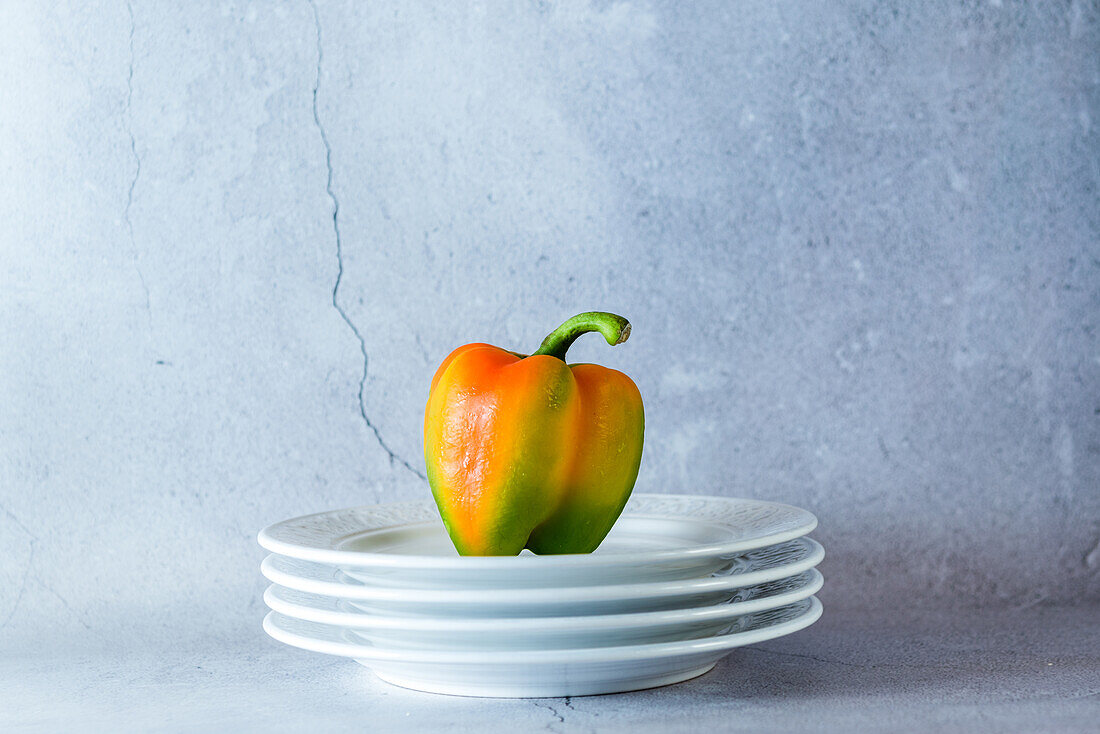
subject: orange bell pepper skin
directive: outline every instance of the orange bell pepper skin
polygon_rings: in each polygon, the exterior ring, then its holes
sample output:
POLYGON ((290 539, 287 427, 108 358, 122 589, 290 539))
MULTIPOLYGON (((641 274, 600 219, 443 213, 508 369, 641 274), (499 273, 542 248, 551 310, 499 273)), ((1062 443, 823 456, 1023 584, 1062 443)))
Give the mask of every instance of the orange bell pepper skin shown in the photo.
POLYGON ((535 355, 526 356, 481 343, 464 345, 453 351, 435 371, 426 408, 424 432, 427 476, 443 521, 458 552, 463 555, 516 555, 526 547, 538 554, 591 552, 600 544, 618 518, 633 488, 639 470, 644 430, 642 397, 633 381, 622 372, 592 364, 566 365, 564 355, 572 341, 587 331, 600 331, 611 345, 624 342, 631 328, 625 318, 592 311, 569 320, 547 338, 535 355))

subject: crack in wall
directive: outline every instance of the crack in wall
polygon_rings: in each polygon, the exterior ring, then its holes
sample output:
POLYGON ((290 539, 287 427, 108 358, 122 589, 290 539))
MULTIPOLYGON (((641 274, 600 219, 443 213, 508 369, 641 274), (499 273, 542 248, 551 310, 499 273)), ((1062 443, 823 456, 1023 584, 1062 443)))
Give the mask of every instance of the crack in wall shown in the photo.
POLYGON ((25 533, 34 541, 39 540, 38 536, 29 529, 9 508, 2 504, 0 504, 0 510, 25 533))
POLYGON ((40 586, 56 598, 66 610, 70 612, 76 620, 87 630, 93 631, 93 627, 85 621, 82 614, 76 610, 66 598, 43 579, 42 577, 35 573, 33 579, 38 582, 40 586))
POLYGON ((126 103, 127 129, 130 141, 130 149, 135 165, 134 174, 130 182, 124 212, 124 216, 127 227, 131 249, 132 260, 143 290, 145 302, 145 308, 151 322, 151 314, 150 293, 139 263, 131 213, 134 197, 134 193, 141 171, 141 160, 136 150, 136 140, 133 129, 133 116, 132 107, 134 67, 135 63, 134 42, 136 26, 132 3, 127 2, 130 23, 129 36, 129 64, 127 82, 127 96, 126 103))
POLYGON ((17 593, 15 601, 7 617, 0 625, 0 629, 6 628, 14 618, 19 608, 27 588, 36 550, 37 538, 33 538, 30 542, 30 551, 26 567, 25 567, 20 587, 17 593))
POLYGON ((327 174, 326 192, 333 204, 332 221, 336 247, 338 270, 331 297, 332 305, 357 339, 363 362, 363 368, 358 387, 358 404, 360 416, 369 430, 374 435, 379 446, 388 454, 391 466, 397 462, 422 480, 426 481, 426 475, 394 452, 384 440, 379 430, 369 418, 365 409, 364 396, 365 384, 368 374, 369 358, 364 339, 360 331, 339 302, 338 295, 344 272, 342 237, 339 226, 339 202, 333 187, 332 149, 325 129, 319 117, 318 104, 318 93, 321 81, 323 60, 322 33, 319 11, 315 0, 308 0, 314 19, 316 38, 317 58, 316 77, 312 92, 312 110, 314 122, 324 147, 327 174))
POLYGON ((34 564, 39 536, 33 532, 5 505, 0 504, 0 510, 21 530, 29 537, 30 550, 18 592, 14 603, 6 618, 0 625, 0 629, 7 627, 16 615, 31 580, 36 581, 47 591, 57 598, 61 603, 77 620, 82 626, 91 631, 92 627, 84 620, 82 615, 70 604, 66 598, 42 578, 34 569, 34 564))

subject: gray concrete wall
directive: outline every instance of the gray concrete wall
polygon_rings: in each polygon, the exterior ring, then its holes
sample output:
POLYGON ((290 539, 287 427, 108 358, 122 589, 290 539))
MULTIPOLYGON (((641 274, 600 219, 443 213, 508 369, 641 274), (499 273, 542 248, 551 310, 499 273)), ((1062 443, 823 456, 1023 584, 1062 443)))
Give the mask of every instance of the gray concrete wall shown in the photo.
POLYGON ((276 519, 340 506, 427 496, 420 457, 422 409, 433 368, 457 344, 477 340, 528 351, 558 322, 581 309, 616 310, 634 321, 632 340, 614 350, 589 336, 571 354, 627 371, 645 398, 648 430, 638 490, 759 497, 797 503, 817 512, 827 557, 825 605, 1018 604, 1100 597, 1100 9, 1092 2, 743 2, 732 3, 254 3, 73 3, 48 10, 14 2, 0 8, 0 369, 0 622, 8 634, 97 633, 120 624, 145 634, 178 633, 181 616, 256 629, 262 602, 255 531, 276 519))

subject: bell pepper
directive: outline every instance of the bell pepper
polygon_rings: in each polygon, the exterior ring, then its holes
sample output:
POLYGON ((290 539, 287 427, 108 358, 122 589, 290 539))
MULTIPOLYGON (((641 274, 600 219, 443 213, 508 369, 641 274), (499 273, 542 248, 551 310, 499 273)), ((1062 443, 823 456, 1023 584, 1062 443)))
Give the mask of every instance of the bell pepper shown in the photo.
POLYGON ((637 479, 643 443, 644 421, 642 398, 634 382, 620 371, 593 364, 565 364, 566 350, 583 333, 598 331, 611 346, 625 342, 631 332, 628 320, 606 312, 587 312, 571 318, 550 334, 530 357, 479 342, 458 347, 441 364, 433 377, 425 413, 424 444, 428 482, 452 542, 461 555, 516 555, 526 547, 536 554, 588 553, 596 549, 618 519, 637 479))

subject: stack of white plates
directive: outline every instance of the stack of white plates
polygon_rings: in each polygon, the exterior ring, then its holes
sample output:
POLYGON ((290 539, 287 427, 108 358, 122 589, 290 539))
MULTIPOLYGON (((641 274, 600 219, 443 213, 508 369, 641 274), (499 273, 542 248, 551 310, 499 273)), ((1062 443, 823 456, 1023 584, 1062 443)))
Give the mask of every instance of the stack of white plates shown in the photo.
POLYGON ((271 584, 264 597, 270 609, 263 628, 277 640, 303 649, 354 658, 385 681, 408 688, 448 694, 506 697, 569 696, 627 691, 679 682, 705 673, 734 648, 779 637, 805 628, 818 619, 823 609, 814 595, 824 582, 816 568, 824 549, 805 535, 816 527, 816 518, 805 510, 772 502, 716 497, 636 494, 600 548, 590 555, 458 557, 430 500, 332 511, 276 523, 259 533, 259 543, 271 552, 260 568, 271 584))

